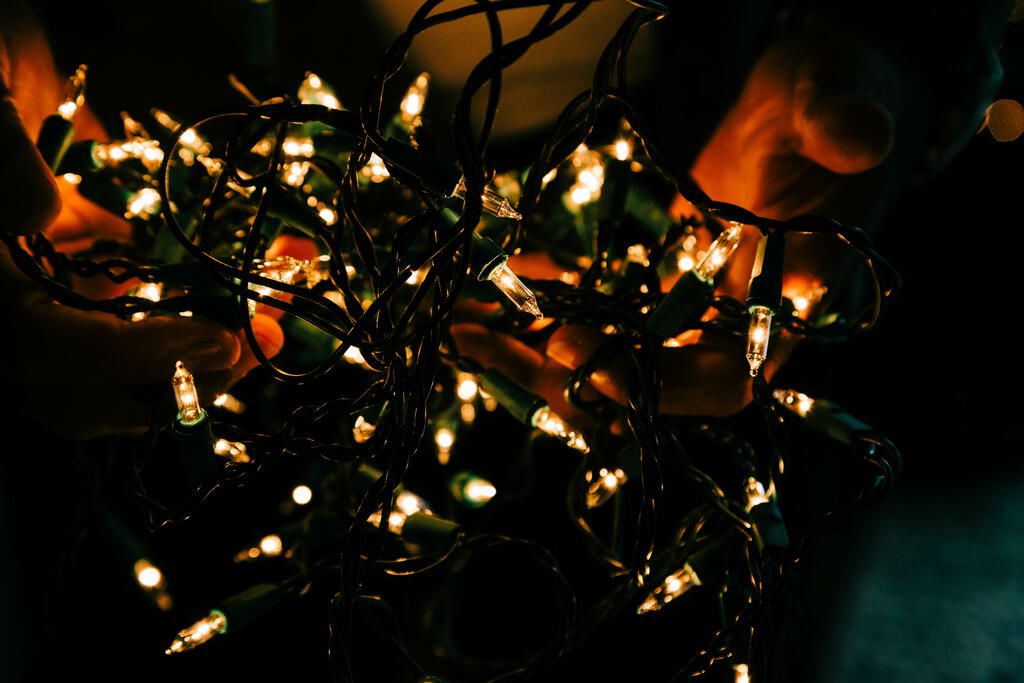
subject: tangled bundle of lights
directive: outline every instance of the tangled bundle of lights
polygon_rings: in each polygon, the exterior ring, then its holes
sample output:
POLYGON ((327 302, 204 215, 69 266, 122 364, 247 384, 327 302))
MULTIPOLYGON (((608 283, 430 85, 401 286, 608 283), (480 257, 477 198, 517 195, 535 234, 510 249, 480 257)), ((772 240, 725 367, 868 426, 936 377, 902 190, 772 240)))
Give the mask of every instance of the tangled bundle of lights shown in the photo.
MULTIPOLYGON (((707 647, 683 655, 678 668, 695 676, 725 666, 739 682, 757 678, 769 641, 759 638, 772 600, 812 539, 886 493, 901 465, 890 442, 827 401, 769 385, 761 371, 773 336, 836 340, 870 329, 899 279, 860 229, 815 215, 774 221, 708 197, 657 150, 643 117, 614 83, 639 28, 662 17, 661 4, 640 2, 603 52, 591 88, 568 104, 527 171, 494 174, 486 153, 500 95, 501 72, 536 43, 574 21, 590 3, 551 4, 526 36, 504 43, 499 14, 530 3, 496 0, 432 14, 439 1, 426 3, 386 53, 361 109, 347 109, 323 79, 309 72, 295 94, 181 123, 158 109, 150 113, 159 135, 126 114, 124 140, 72 142, 74 112, 83 105, 85 69, 72 77, 67 100, 44 127, 38 145, 48 163, 90 200, 132 222, 137 240, 116 258, 69 257, 54 250, 43 235, 5 240, 19 266, 63 304, 139 321, 156 315, 203 316, 244 332, 271 382, 294 385, 302 401, 265 433, 242 429, 236 416, 257 409, 226 393, 205 408, 186 364, 168 368, 178 411, 162 413, 150 444, 154 453, 171 443, 192 483, 190 495, 159 523, 179 523, 215 489, 256 480, 271 462, 299 458, 313 469, 292 491, 292 517, 247 549, 233 550, 236 563, 285 558, 292 578, 253 586, 225 600, 174 639, 168 654, 190 650, 307 593, 311 585, 330 586, 332 659, 339 678, 351 677, 347 640, 355 610, 374 610, 388 598, 369 591, 370 577, 452 571, 459 558, 500 548, 526 556, 550 576, 560 615, 555 636, 541 649, 516 661, 438 664, 456 676, 529 675, 582 646, 603 620, 628 612, 634 620, 664 609, 681 609, 690 590, 727 594, 721 624, 709 625, 707 647), (452 466, 473 462, 458 446, 488 414, 503 412, 561 443, 577 467, 566 492, 569 515, 606 587, 601 598, 577 602, 573 584, 559 567, 559 548, 489 532, 480 517, 449 518, 407 487, 404 476, 412 463, 428 459, 451 499, 470 512, 502 505, 504 483, 452 466), (745 337, 755 402, 766 418, 772 448, 760 454, 740 436, 709 420, 660 416, 658 350, 691 329, 745 337), (489 303, 488 327, 540 343, 562 324, 587 324, 606 331, 607 343, 570 376, 565 395, 600 428, 571 424, 528 387, 460 352, 449 332, 453 311, 468 299, 489 303), (491 51, 471 72, 454 111, 454 160, 440 154, 421 118, 430 80, 425 73, 414 80, 393 117, 382 111, 382 96, 417 33, 474 14, 485 14, 491 25, 491 51), (848 447, 870 470, 858 495, 791 539, 777 501, 785 491, 786 431, 792 418, 848 447), (875 302, 856 315, 813 315, 825 290, 814 285, 783 296, 783 250, 792 232, 840 238, 862 257, 874 278, 875 302), (742 225, 762 232, 746 302, 715 294, 715 281, 744 237, 742 225), (285 332, 306 369, 287 369, 260 351, 250 317, 271 308, 285 313, 285 332), (611 358, 624 356, 635 370, 626 405, 580 398, 588 377, 611 358), (127 295, 97 302, 67 286, 70 274, 139 282, 127 295), (508 255, 543 251, 566 268, 558 279, 523 281, 508 255), (319 258, 266 257, 268 246, 281 234, 305 235, 321 247, 319 258), (663 470, 669 464, 688 504, 679 516, 662 514, 663 470), (618 107, 623 124, 604 140, 595 128, 602 107, 618 107), (481 122, 470 122, 470 101, 484 85, 490 88, 481 122), (697 208, 689 216, 673 215, 668 206, 677 192, 697 208), (713 452, 720 465, 706 469, 697 450, 713 452), (698 229, 715 236, 708 248, 699 250, 698 229), (607 426, 624 417, 628 433, 615 435, 607 426), (661 293, 662 278, 676 278, 668 293, 661 293)), ((138 552, 137 579, 164 610, 172 607, 162 573, 138 552)))

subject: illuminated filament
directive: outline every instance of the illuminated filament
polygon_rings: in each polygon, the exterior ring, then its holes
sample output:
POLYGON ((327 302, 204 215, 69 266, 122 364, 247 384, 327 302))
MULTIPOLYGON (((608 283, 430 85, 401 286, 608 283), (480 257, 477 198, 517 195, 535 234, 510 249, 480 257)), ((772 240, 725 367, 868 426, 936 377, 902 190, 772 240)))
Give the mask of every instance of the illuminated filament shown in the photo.
POLYGON ((631 158, 632 154, 632 144, 631 140, 625 138, 621 138, 615 142, 613 148, 614 157, 620 161, 625 161, 631 158))
POLYGON ((586 496, 586 503, 588 508, 596 508, 607 502, 618 491, 620 486, 627 481, 627 476, 622 469, 611 471, 602 467, 595 478, 592 472, 588 471, 586 480, 590 482, 586 496))
POLYGON ((801 319, 806 319, 811 310, 816 304, 820 302, 828 290, 824 285, 813 284, 806 288, 801 288, 797 293, 783 292, 792 301, 795 312, 801 319))
POLYGON ((218 439, 214 445, 214 453, 218 456, 236 463, 248 463, 250 460, 245 444, 240 442, 234 442, 223 439, 218 439))
POLYGON ((774 484, 767 493, 763 484, 754 477, 749 477, 746 482, 745 488, 746 508, 748 512, 755 507, 762 504, 770 502, 771 494, 774 493, 774 484))
POLYGON ((474 375, 470 373, 459 372, 457 376, 457 387, 456 392, 459 398, 463 401, 471 401, 477 396, 479 388, 474 375))
POLYGON ((711 245, 704 259, 698 263, 693 272, 701 279, 710 284, 717 274, 725 264, 738 246, 742 231, 741 225, 733 221, 718 237, 711 245))
POLYGON ((232 395, 227 393, 223 393, 216 396, 213 404, 218 407, 229 412, 237 414, 241 414, 245 412, 246 407, 244 403, 232 395))
MULTIPOLYGON (((162 283, 143 283, 137 289, 135 296, 155 302, 160 301, 162 292, 162 283)), ((148 314, 146 311, 139 311, 132 314, 132 321, 139 321, 145 319, 148 314)))
POLYGON ((298 90, 298 95, 301 103, 306 104, 319 104, 332 109, 340 109, 341 107, 339 100, 331 88, 323 82, 322 78, 311 72, 307 72, 303 81, 298 90))
MULTIPOLYGON (((486 185, 481 196, 483 209, 487 212, 500 218, 510 218, 516 220, 522 220, 522 215, 515 210, 507 199, 503 197, 492 186, 486 185)), ((462 177, 451 195, 461 199, 465 199, 467 189, 464 177, 462 177)))
POLYGON ((140 559, 135 563, 134 568, 139 585, 147 589, 156 589, 163 586, 164 582, 162 573, 146 559, 140 559))
POLYGON ((685 593, 688 589, 701 584, 700 579, 688 563, 683 568, 668 576, 663 583, 657 586, 637 609, 637 614, 642 614, 658 610, 685 593))
POLYGON ((497 493, 496 488, 492 483, 485 479, 473 476, 466 479, 462 486, 462 497, 465 502, 471 506, 476 507, 482 506, 491 500, 497 493))
POLYGON ((190 426, 197 424, 204 417, 204 413, 200 406, 197 392, 192 374, 186 368, 180 359, 176 364, 175 372, 172 378, 172 384, 178 409, 178 419, 183 425, 190 426))
POLYGON ((450 429, 446 427, 441 427, 435 433, 435 443, 437 447, 437 451, 439 463, 443 465, 449 461, 451 451, 455 441, 455 433, 450 429))
POLYGON ((734 677, 734 683, 749 683, 750 680, 749 675, 749 668, 747 664, 743 663, 740 663, 733 665, 734 677))
POLYGON ((208 641, 218 634, 224 634, 227 630, 227 620, 224 614, 217 610, 211 610, 210 614, 189 627, 179 632, 169 648, 165 651, 166 655, 190 650, 208 641))
POLYGON ((151 216, 159 213, 161 205, 161 200, 160 193, 152 188, 146 187, 141 189, 130 197, 128 201, 125 216, 127 218, 151 216))
POLYGON ((164 578, 160 570, 145 559, 138 559, 133 567, 138 584, 146 591, 159 609, 167 611, 173 607, 173 602, 166 588, 164 578))
POLYGON ((84 104, 84 95, 86 83, 86 74, 87 68, 84 64, 77 67, 76 71, 67 81, 65 89, 65 99, 58 107, 58 114, 70 122, 76 113, 84 104))
POLYGON ((805 417, 813 407, 815 400, 805 394, 794 390, 776 389, 773 393, 774 398, 782 405, 791 410, 801 417, 805 417))
POLYGON ((313 495, 313 493, 310 487, 305 485, 299 485, 294 488, 292 492, 292 500, 298 505, 305 505, 311 502, 313 495))
POLYGON ((599 153, 589 150, 585 144, 581 144, 573 153, 570 158, 573 166, 576 171, 576 181, 570 188, 565 202, 569 209, 574 209, 597 200, 604 182, 604 167, 599 153))
POLYGON ((370 158, 366 165, 360 171, 361 175, 367 178, 374 183, 378 183, 382 182, 388 178, 390 174, 385 165, 382 158, 375 154, 371 154, 370 158))
POLYGON ((589 447, 581 434, 570 429, 563 419, 545 406, 535 412, 531 419, 531 424, 547 434, 558 438, 569 447, 584 454, 589 452, 589 447))
POLYGON ((430 77, 428 73, 422 72, 415 80, 409 88, 401 102, 400 109, 400 114, 402 122, 406 124, 412 124, 418 116, 422 114, 428 92, 430 77))
POLYGON ((493 283, 506 295, 519 310, 526 312, 540 319, 544 317, 538 305, 536 297, 530 289, 526 287, 504 262, 491 271, 487 278, 493 283))
MULTIPOLYGON (((408 517, 416 513, 432 514, 431 509, 424 499, 408 491, 400 490, 395 499, 395 503, 388 517, 388 527, 391 532, 400 535, 408 517)), ((379 527, 381 520, 381 511, 377 510, 368 518, 369 522, 379 527)))
POLYGON ((364 417, 360 415, 355 420, 353 428, 353 438, 356 443, 364 443, 372 437, 375 431, 375 425, 367 421, 364 417))
POLYGON ((773 313, 770 308, 763 306, 752 306, 750 310, 750 323, 748 331, 748 337, 746 355, 749 364, 751 377, 755 377, 766 359, 773 313))

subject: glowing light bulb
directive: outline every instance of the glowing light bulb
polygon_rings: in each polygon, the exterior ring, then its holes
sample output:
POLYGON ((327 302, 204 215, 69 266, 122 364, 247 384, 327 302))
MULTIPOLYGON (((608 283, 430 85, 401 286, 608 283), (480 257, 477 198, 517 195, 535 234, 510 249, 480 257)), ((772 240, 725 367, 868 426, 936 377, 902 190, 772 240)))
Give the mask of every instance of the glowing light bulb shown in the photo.
POLYGON ((283 164, 281 172, 283 180, 286 184, 295 187, 301 187, 305 181, 310 165, 308 161, 296 161, 283 164))
POLYGON ((372 154, 367 163, 360 171, 361 175, 367 178, 374 183, 380 183, 390 177, 390 174, 384 163, 383 159, 376 154, 372 154))
POLYGON ((591 482, 588 488, 586 496, 586 503, 588 508, 596 508, 608 501, 618 491, 619 487, 627 481, 627 476, 621 468, 611 471, 602 467, 595 478, 592 472, 587 472, 587 481, 591 482))
POLYGON ((231 413, 240 414, 244 413, 246 407, 244 403, 236 398, 232 395, 227 393, 223 393, 216 396, 213 404, 218 407, 231 413))
POLYGON ((686 564, 683 568, 666 577, 663 583, 657 586, 637 609, 637 615, 659 610, 673 600, 679 597, 692 587, 700 585, 701 581, 690 565, 686 564))
POLYGON ((589 149, 585 144, 580 144, 570 157, 570 162, 576 170, 576 179, 574 185, 570 187, 569 192, 564 201, 568 208, 576 209, 583 205, 598 200, 604 180, 604 166, 600 154, 589 149))
POLYGON ((151 589, 157 588, 163 584, 163 576, 161 572, 146 559, 140 559, 135 563, 134 568, 138 582, 142 587, 151 589))
POLYGON ((415 80, 409 88, 401 102, 400 109, 400 114, 402 122, 406 124, 411 124, 422 113, 428 92, 430 77, 428 73, 422 72, 415 80))
POLYGON ((125 215, 126 218, 154 215, 160 211, 161 203, 160 193, 156 190, 148 187, 144 187, 135 193, 129 198, 125 215))
POLYGON ((733 665, 734 675, 734 683, 749 683, 749 668, 747 664, 743 663, 740 663, 733 665))
POLYGON ((491 500, 496 494, 496 487, 488 481, 479 478, 468 481, 465 485, 463 491, 466 499, 476 504, 483 504, 491 500))
POLYGON ((199 404, 198 396, 192 375, 180 359, 176 364, 175 372, 172 378, 172 384, 178 409, 178 421, 187 426, 192 426, 201 421, 205 415, 199 404))
POLYGON ((499 288, 512 302, 520 310, 526 312, 540 319, 544 317, 538 305, 536 297, 530 289, 526 287, 504 262, 491 271, 487 278, 499 288))
POLYGON ((649 266, 649 250, 642 244, 637 244, 628 246, 626 259, 628 262, 635 263, 645 266, 649 266))
POLYGON ((773 314, 770 308, 763 306, 753 306, 750 310, 750 321, 746 354, 752 377, 756 376, 767 357, 767 352, 770 335, 770 331, 773 314))
POLYGON ((305 505, 311 502, 313 495, 312 490, 307 485, 299 485, 294 488, 292 492, 292 500, 298 505, 305 505))
POLYGON ((407 516, 424 509, 425 505, 423 499, 408 491, 400 491, 396 497, 395 506, 407 516))
POLYGON ((772 396, 782 405, 791 410, 801 417, 805 417, 814 406, 815 400, 805 394, 794 390, 780 389, 775 389, 772 396))
MULTIPOLYGON (((396 496, 394 506, 388 514, 388 527, 391 532, 400 535, 408 518, 417 513, 432 515, 430 507, 424 499, 408 491, 400 489, 396 496)), ((382 519, 382 513, 378 509, 368 519, 369 523, 379 526, 382 519)))
POLYGON ((65 88, 65 99, 58 107, 58 114, 68 121, 71 121, 79 109, 84 105, 87 67, 84 64, 77 67, 75 73, 67 80, 65 88))
POLYGON ((351 363, 370 370, 370 365, 366 363, 365 359, 358 348, 354 346, 349 346, 343 354, 344 359, 350 363, 351 363))
MULTIPOLYGON (((160 301, 162 292, 162 283, 147 282, 140 285, 135 292, 135 296, 155 302, 160 301)), ((132 320, 137 322, 144 319, 148 316, 148 312, 144 311, 138 311, 132 314, 132 320)))
POLYGON ((806 319, 814 305, 821 301, 828 289, 824 286, 814 282, 803 286, 786 283, 783 289, 783 294, 792 301, 794 309, 798 317, 806 319))
POLYGON ((497 492, 496 488, 491 482, 484 478, 469 472, 461 472, 452 477, 449 483, 449 490, 455 499, 473 509, 482 507, 495 497, 497 492))
POLYGON ((189 627, 179 632, 165 654, 173 654, 190 650, 208 641, 218 634, 224 634, 227 630, 227 620, 224 614, 217 610, 212 610, 210 614, 189 627))
POLYGON ((326 207, 319 208, 318 214, 325 224, 329 226, 335 224, 338 219, 338 214, 333 209, 326 207))
POLYGON ((707 283, 711 283, 717 274, 735 251, 738 246, 742 232, 742 226, 733 221, 716 239, 709 248, 708 252, 693 270, 696 276, 707 283))
POLYGON ((140 138, 149 139, 150 137, 144 126, 127 112, 123 111, 120 114, 122 121, 125 136, 131 138, 140 138))
MULTIPOLYGON (((500 218, 510 218, 516 220, 522 220, 522 215, 513 209, 509 201, 498 193, 496 189, 489 185, 485 186, 481 197, 483 209, 487 212, 500 218)), ((461 177, 451 196, 465 199, 467 189, 464 177, 461 177)))
POLYGON ((628 160, 632 155, 632 145, 630 140, 623 138, 618 140, 614 144, 614 155, 617 160, 622 161, 628 160))
POLYGON ((334 109, 341 109, 341 104, 333 90, 318 76, 311 72, 307 72, 303 81, 298 90, 298 95, 301 103, 306 104, 319 104, 326 107, 334 109))
POLYGON ((455 441, 455 435, 453 431, 445 426, 436 431, 435 436, 435 442, 438 449, 439 455, 443 453, 446 457, 450 453, 455 441))
POLYGON ((745 487, 746 507, 748 513, 752 508, 771 501, 771 496, 774 492, 774 484, 767 493, 763 484, 754 477, 748 477, 745 487))
POLYGON ((475 376, 470 373, 464 373, 460 372, 457 377, 458 384, 456 392, 459 398, 463 401, 472 401, 476 396, 478 392, 478 385, 476 381, 475 376))
POLYGON ((571 448, 585 454, 589 452, 589 447, 581 434, 569 428, 565 421, 556 413, 552 411, 548 406, 544 406, 535 412, 531 419, 531 424, 547 434, 558 438, 571 448))
POLYGON ((375 425, 367 421, 364 417, 360 415, 355 420, 353 428, 353 438, 356 443, 364 443, 372 437, 375 431, 375 425))
POLYGON ((234 442, 224 439, 218 439, 214 445, 214 453, 218 456, 222 457, 236 463, 248 463, 250 460, 245 444, 240 442, 234 442))
POLYGON ((279 555, 283 549, 283 543, 281 538, 274 534, 263 537, 259 544, 259 548, 264 555, 271 557, 279 555))

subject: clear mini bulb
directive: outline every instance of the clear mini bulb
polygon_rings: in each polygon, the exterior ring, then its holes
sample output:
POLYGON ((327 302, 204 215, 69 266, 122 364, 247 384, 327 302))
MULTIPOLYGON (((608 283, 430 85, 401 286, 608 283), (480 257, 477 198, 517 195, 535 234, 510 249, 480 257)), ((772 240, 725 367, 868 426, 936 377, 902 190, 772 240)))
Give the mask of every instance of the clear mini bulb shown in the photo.
POLYGON ((683 568, 666 577, 663 583, 657 586, 637 609, 637 614, 642 614, 658 610, 693 587, 701 584, 700 579, 690 565, 686 564, 683 568))
POLYGON ((763 306, 752 306, 750 310, 750 323, 748 331, 748 338, 746 356, 749 364, 751 377, 755 377, 766 359, 773 313, 770 308, 763 306))
POLYGON ((740 663, 733 665, 734 677, 734 683, 749 683, 750 680, 749 675, 749 668, 747 664, 743 663, 740 663))
POLYGON ((319 104, 332 109, 341 109, 340 102, 332 89, 318 76, 311 72, 307 72, 304 79, 299 88, 298 95, 301 103, 306 104, 319 104))
POLYGON ((762 504, 770 502, 772 493, 774 493, 774 486, 770 487, 770 490, 766 492, 764 485, 754 477, 749 477, 746 482, 745 487, 746 509, 748 512, 755 507, 762 504))
POLYGON ((179 632, 169 648, 165 650, 165 654, 172 654, 190 650, 208 641, 218 634, 224 634, 227 630, 227 620, 224 614, 217 610, 211 610, 210 614, 187 628, 179 632))
POLYGON ((814 406, 815 400, 803 393, 789 389, 777 389, 773 392, 773 396, 780 404, 796 413, 799 417, 805 417, 814 406))
MULTIPOLYGON (((481 196, 482 204, 485 211, 500 218, 508 218, 516 220, 522 220, 522 215, 515 210, 507 199, 503 197, 492 186, 486 185, 481 196)), ((451 196, 465 200, 467 189, 464 177, 461 177, 451 196)))
POLYGON ((547 434, 558 438, 571 448, 585 454, 589 452, 589 447, 581 434, 570 429, 566 422, 556 413, 551 410, 548 406, 544 406, 535 412, 531 418, 531 424, 547 434))
POLYGON ((175 372, 172 378, 172 384, 178 409, 178 419, 183 425, 190 426, 194 425, 201 421, 204 416, 204 412, 200 406, 197 392, 192 374, 186 368, 180 359, 176 364, 175 372))
POLYGON ((408 124, 412 124, 418 116, 422 114, 429 87, 430 75, 424 71, 415 80, 409 88, 401 102, 400 109, 400 116, 403 123, 408 124))
POLYGON ((487 278, 499 288, 513 303, 519 310, 529 313, 540 319, 544 317, 538 305, 536 297, 530 289, 526 287, 512 271, 508 268, 506 264, 502 263, 491 271, 487 278))
POLYGON ((693 270, 694 274, 705 282, 711 283, 717 274, 726 263, 738 246, 742 232, 742 227, 739 223, 731 222, 716 239, 711 245, 706 255, 696 266, 693 270))
POLYGON ((473 506, 482 506, 491 500, 497 493, 496 488, 491 482, 479 477, 475 477, 467 480, 462 487, 462 494, 465 501, 473 506))
POLYGON ((602 467, 595 478, 593 473, 588 471, 586 476, 589 483, 586 498, 587 508, 596 508, 607 502, 618 491, 619 487, 627 481, 627 476, 621 468, 611 471, 602 467))
POLYGON ((77 67, 76 71, 68 80, 66 84, 65 94, 65 98, 61 105, 58 106, 58 114, 68 121, 71 121, 76 113, 84 104, 84 96, 86 81, 86 74, 87 68, 84 64, 77 67))
POLYGON ((218 439, 214 445, 214 453, 218 456, 235 463, 248 463, 250 460, 245 444, 240 442, 234 442, 224 439, 218 439))

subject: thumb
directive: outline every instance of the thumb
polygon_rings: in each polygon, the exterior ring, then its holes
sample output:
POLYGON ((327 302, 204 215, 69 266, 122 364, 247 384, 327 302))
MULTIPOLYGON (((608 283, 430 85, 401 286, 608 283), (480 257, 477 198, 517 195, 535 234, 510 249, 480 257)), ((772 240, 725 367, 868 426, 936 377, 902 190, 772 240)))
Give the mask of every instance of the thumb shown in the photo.
POLYGON ((0 160, 0 204, 3 208, 3 220, 0 229, 13 234, 29 234, 41 231, 55 219, 61 208, 60 194, 54 177, 46 165, 26 131, 19 115, 13 95, 4 82, 0 79, 0 148, 3 156, 0 160))
POLYGON ((833 172, 843 174, 857 173, 876 167, 887 157, 894 143, 895 123, 891 112, 876 99, 866 96, 834 91, 825 91, 807 79, 796 86, 793 126, 800 144, 799 154, 833 172))

